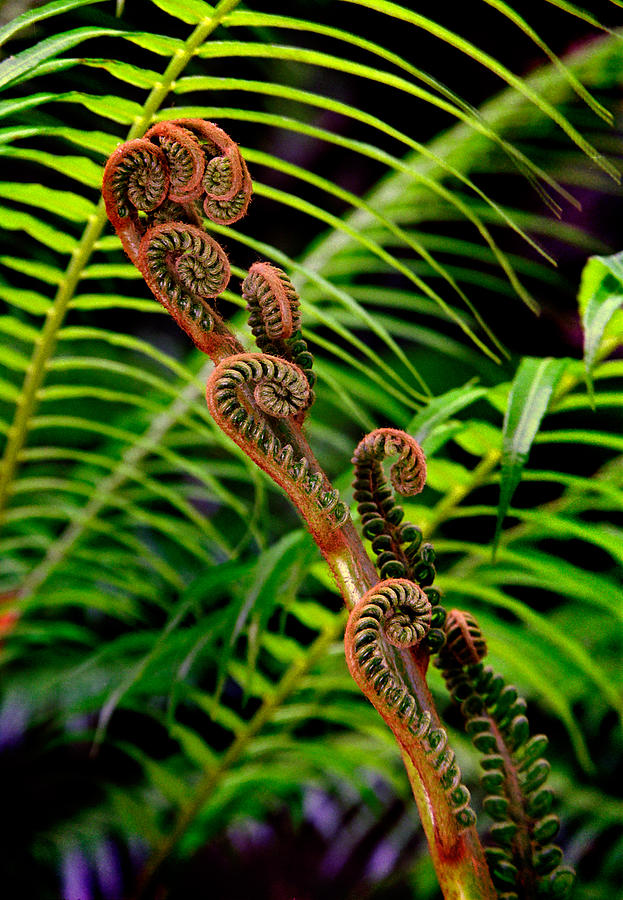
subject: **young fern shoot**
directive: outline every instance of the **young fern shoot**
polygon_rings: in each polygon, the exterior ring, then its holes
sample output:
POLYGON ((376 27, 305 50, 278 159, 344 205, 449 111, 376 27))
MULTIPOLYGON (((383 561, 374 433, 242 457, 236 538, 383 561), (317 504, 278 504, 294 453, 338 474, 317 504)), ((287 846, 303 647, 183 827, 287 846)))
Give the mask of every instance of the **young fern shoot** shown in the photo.
POLYGON ((303 433, 303 423, 314 400, 313 358, 302 335, 299 298, 287 274, 267 261, 254 262, 241 287, 258 353, 246 352, 210 303, 224 291, 230 280, 229 260, 219 243, 204 230, 204 217, 220 225, 234 224, 245 214, 253 191, 250 176, 236 144, 217 125, 194 118, 156 124, 141 138, 122 144, 107 161, 103 189, 107 212, 129 258, 140 271, 153 294, 194 343, 216 363, 206 387, 207 406, 219 427, 290 496, 328 563, 350 614, 345 636, 346 659, 353 678, 390 727, 400 747, 445 900, 486 900, 565 896, 573 874, 560 865, 560 850, 549 842, 558 829, 549 813, 549 795, 539 790, 547 774, 541 754, 543 736, 528 740, 527 721, 515 689, 507 688, 480 663, 486 645, 469 615, 454 612, 447 618, 435 582, 435 552, 416 525, 406 522, 394 494, 416 495, 426 483, 426 462, 421 448, 407 433, 383 427, 364 437, 354 452, 355 494, 365 539, 370 539, 376 562, 371 561, 354 527, 349 511, 316 459, 303 433), (435 652, 454 698, 460 702, 476 747, 485 753, 486 810, 501 821, 491 829, 494 845, 485 855, 475 827, 476 815, 426 682, 429 659, 435 652), (388 483, 382 464, 395 456, 388 483))
POLYGON ((229 225, 239 220, 246 212, 252 193, 251 179, 237 146, 225 132, 214 124, 196 118, 156 124, 141 138, 121 144, 109 159, 104 172, 103 191, 107 214, 133 264, 140 270, 150 290, 198 348, 217 361, 243 349, 207 301, 217 297, 226 289, 230 279, 229 259, 221 247, 203 228, 202 212, 210 221, 229 225))

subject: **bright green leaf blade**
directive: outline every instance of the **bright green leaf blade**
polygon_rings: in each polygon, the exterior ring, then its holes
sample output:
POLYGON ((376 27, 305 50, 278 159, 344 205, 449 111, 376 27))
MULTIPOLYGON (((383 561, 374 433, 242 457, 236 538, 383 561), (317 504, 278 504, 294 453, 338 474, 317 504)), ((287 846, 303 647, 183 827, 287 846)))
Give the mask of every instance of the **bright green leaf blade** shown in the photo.
POLYGON ((24 232, 47 247, 59 253, 71 254, 77 245, 77 240, 72 236, 25 212, 0 206, 0 218, 5 229, 20 232, 24 232))
POLYGON ((157 71, 134 65, 128 62, 117 60, 98 58, 87 58, 76 61, 84 65, 97 69, 103 69, 122 82, 151 90, 155 84, 161 78, 161 74, 157 71))
POLYGON ((154 4, 165 12, 175 17, 188 24, 196 24, 213 14, 214 8, 202 0, 151 0, 154 4))
POLYGON ((612 122, 612 113, 608 110, 595 98, 590 93, 576 76, 560 59, 541 38, 535 30, 508 4, 502 0, 484 0, 488 5, 492 6, 513 22, 542 50, 561 73, 569 82, 573 89, 595 113, 611 125, 612 122))
POLYGON ((527 357, 522 360, 511 387, 503 427, 502 458, 502 469, 500 487, 500 496, 493 547, 494 554, 501 534, 501 527, 515 490, 521 478, 521 473, 553 393, 566 365, 566 361, 549 358, 542 359, 527 357))
POLYGON ((74 9, 78 7, 92 5, 103 0, 53 0, 55 1, 33 9, 28 10, 15 18, 0 29, 0 46, 23 28, 45 19, 74 9))
POLYGON ((525 80, 517 76, 497 60, 457 34, 426 17, 387 0, 345 0, 395 17, 399 20, 408 22, 425 30, 464 53, 493 72, 508 84, 522 94, 544 114, 557 124, 580 149, 618 183, 621 179, 617 168, 580 134, 564 114, 530 87, 525 80))
MULTIPOLYGON (((583 269, 578 299, 584 334, 584 362, 586 379, 591 399, 593 395, 592 370, 600 352, 603 337, 608 325, 623 302, 623 252, 607 257, 594 256, 590 258, 583 269)), ((613 325, 617 330, 621 323, 620 315, 613 325)))
POLYGON ((4 199, 12 199, 25 205, 34 206, 75 222, 86 222, 95 212, 96 208, 95 204, 78 194, 72 192, 53 189, 41 184, 12 182, 0 182, 0 196, 4 199))
POLYGON ((588 23, 593 27, 609 33, 613 33, 612 31, 601 23, 594 17, 579 7, 564 0, 545 0, 550 4, 588 23))
POLYGON ((486 394, 486 389, 481 387, 474 387, 473 381, 461 387, 447 392, 431 400, 426 406, 413 417, 406 430, 419 442, 423 441, 457 412, 475 402, 486 394))
POLYGON ((123 36, 127 33, 115 29, 92 27, 84 27, 45 39, 38 44, 0 62, 0 89, 33 71, 41 62, 59 55, 64 51, 92 38, 111 36, 123 36))

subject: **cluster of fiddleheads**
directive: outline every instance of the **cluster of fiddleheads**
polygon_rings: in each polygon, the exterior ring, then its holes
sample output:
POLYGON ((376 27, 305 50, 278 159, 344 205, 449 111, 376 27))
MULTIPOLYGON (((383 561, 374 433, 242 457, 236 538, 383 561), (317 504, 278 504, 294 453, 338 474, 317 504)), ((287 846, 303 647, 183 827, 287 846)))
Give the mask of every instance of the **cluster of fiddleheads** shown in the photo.
POLYGON ((314 400, 313 388, 316 379, 312 370, 313 358, 301 333, 300 299, 290 279, 284 271, 266 262, 256 262, 251 267, 242 285, 242 296, 246 301, 249 314, 249 324, 258 347, 265 353, 277 356, 294 363, 302 370, 310 388, 308 407, 314 400))
MULTIPOLYGON (((476 876, 487 899, 494 893, 475 829, 475 816, 445 729, 441 727, 424 680, 430 654, 440 651, 439 663, 454 699, 459 703, 475 745, 483 754, 485 808, 496 821, 487 855, 500 900, 565 897, 574 873, 560 865, 561 850, 552 844, 559 822, 550 812, 551 793, 542 787, 550 767, 541 757, 547 741, 541 734, 530 739, 524 701, 481 661, 487 650, 477 625, 469 615, 455 611, 447 618, 435 580, 435 551, 416 525, 406 522, 393 490, 410 497, 422 491, 426 477, 426 458, 416 441, 402 431, 383 427, 365 436, 354 453, 356 499, 365 537, 371 540, 381 580, 353 605, 345 635, 347 661, 352 676, 392 730, 421 780, 420 809, 432 823, 431 841, 444 849, 437 862, 440 867, 453 853, 467 861, 466 878, 476 876), (388 481, 383 470, 385 459, 396 455, 388 481)), ((266 261, 253 264, 242 286, 251 329, 261 353, 245 353, 207 301, 221 295, 230 281, 230 265, 224 250, 203 228, 202 215, 219 224, 233 224, 246 212, 251 194, 250 175, 235 143, 218 126, 191 118, 156 125, 142 138, 119 146, 105 167, 104 192, 107 212, 127 252, 153 293, 197 345, 217 362, 206 388, 207 403, 216 422, 292 498, 331 565, 332 552, 343 555, 332 567, 351 603, 359 582, 371 584, 369 560, 355 535, 366 564, 350 565, 360 550, 353 547, 349 513, 311 453, 299 427, 314 398, 313 358, 301 333, 300 299, 286 273, 266 261)))
POLYGON ((202 226, 202 215, 223 226, 235 223, 246 213, 252 191, 251 178, 237 146, 219 126, 193 118, 155 124, 143 137, 121 145, 111 156, 105 168, 103 191, 108 215, 130 259, 139 269, 152 292, 201 350, 223 365, 217 367, 207 385, 208 405, 219 424, 246 452, 286 490, 313 527, 319 518, 333 529, 347 521, 348 510, 310 455, 301 434, 278 424, 280 420, 299 427, 314 398, 313 358, 302 338, 299 297, 285 272, 266 262, 255 262, 241 288, 249 307, 251 327, 262 354, 246 354, 207 301, 223 293, 230 280, 230 266, 226 253, 202 226))
POLYGON ((433 608, 433 623, 424 643, 429 651, 436 652, 443 644, 445 637, 442 629, 445 617, 440 594, 432 585, 435 577, 435 552, 432 544, 422 541, 422 533, 418 526, 404 520, 404 509, 395 501, 394 490, 405 496, 415 495, 423 489, 426 479, 426 460, 420 445, 407 433, 393 428, 380 428, 366 435, 356 448, 353 459, 355 468, 354 493, 362 523, 364 536, 371 541, 379 571, 382 578, 406 578, 418 584, 426 592, 433 608), (386 458, 397 455, 398 459, 392 464, 389 484, 383 471, 383 463, 386 458))
POLYGON ((403 746, 408 746, 414 739, 426 754, 446 793, 456 821, 461 829, 474 825, 475 817, 470 805, 469 791, 461 782, 461 773, 454 754, 448 745, 448 737, 445 730, 433 724, 431 712, 426 710, 401 676, 388 651, 386 642, 403 650, 421 644, 431 630, 432 607, 424 591, 417 585, 405 579, 389 579, 380 582, 362 597, 350 614, 345 636, 346 657, 351 674, 368 698, 381 714, 403 746))
POLYGON ((237 146, 227 134, 214 124, 195 118, 155 124, 142 138, 126 142, 113 153, 105 167, 103 191, 108 216, 132 262, 140 269, 151 291, 200 349, 209 353, 213 343, 208 337, 221 322, 207 301, 218 296, 227 288, 230 277, 229 261, 223 249, 202 227, 202 214, 218 224, 233 224, 246 213, 252 191, 251 178, 237 146))
POLYGON ((265 354, 246 353, 230 357, 218 365, 207 381, 206 394, 209 408, 218 424, 266 471, 291 495, 300 508, 312 501, 318 514, 337 528, 348 519, 348 508, 340 501, 338 491, 331 488, 322 472, 310 471, 309 461, 305 456, 297 457, 291 444, 285 443, 279 434, 279 423, 269 419, 294 419, 308 406, 310 389, 303 371, 287 360, 265 354), (260 419, 254 411, 254 405, 264 414, 260 419))
POLYGON ((544 787, 550 768, 543 755, 548 743, 546 735, 538 734, 531 737, 525 702, 513 685, 506 685, 503 678, 482 662, 487 652, 486 643, 474 618, 468 613, 453 609, 448 615, 445 626, 447 641, 435 662, 440 668, 453 699, 459 705, 474 746, 482 755, 481 764, 484 771, 481 780, 487 794, 482 804, 494 821, 489 833, 492 844, 485 851, 500 900, 532 900, 539 897, 566 898, 574 879, 573 870, 562 865, 562 850, 552 842, 559 830, 559 818, 550 812, 553 800, 552 792, 544 787))

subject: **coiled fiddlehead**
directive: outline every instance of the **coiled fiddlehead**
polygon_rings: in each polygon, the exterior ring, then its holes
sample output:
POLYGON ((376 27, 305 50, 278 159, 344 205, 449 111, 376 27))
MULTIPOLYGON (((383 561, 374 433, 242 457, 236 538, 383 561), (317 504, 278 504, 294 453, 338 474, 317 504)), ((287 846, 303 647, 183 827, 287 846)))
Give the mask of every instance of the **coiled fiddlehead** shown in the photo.
POLYGON ((140 219, 139 214, 151 213, 167 199, 170 183, 169 169, 164 153, 155 145, 143 138, 126 142, 116 149, 107 162, 104 173, 103 192, 108 217, 120 238, 124 249, 134 264, 139 267, 138 256, 141 239, 145 231, 145 218, 140 219))
POLYGON ((446 641, 443 653, 444 657, 453 660, 461 666, 477 665, 486 656, 487 650, 486 643, 479 626, 475 619, 471 614, 457 610, 452 610, 445 620, 446 641))
POLYGON ((319 471, 314 471, 306 457, 297 457, 292 446, 280 436, 279 422, 268 419, 295 419, 309 402, 309 385, 301 369, 283 359, 265 354, 239 354, 223 361, 214 371, 207 382, 206 395, 209 408, 220 427, 262 468, 287 492, 308 521, 313 530, 339 527, 348 519, 348 508, 340 501, 338 492, 331 488, 325 476, 319 471), (259 418, 250 397, 265 417, 259 418))
POLYGON ((249 323, 258 346, 262 351, 267 352, 273 347, 280 348, 301 326, 299 297, 285 272, 266 262, 257 262, 251 266, 242 286, 242 294, 250 314, 249 323))
POLYGON ((167 156, 170 168, 177 176, 170 199, 182 202, 187 198, 203 198, 203 210, 208 219, 223 225, 233 224, 246 214, 252 191, 251 180, 245 163, 236 144, 225 131, 213 123, 197 119, 183 119, 156 124, 146 134, 144 138, 158 143, 167 156))
POLYGON ((231 274, 228 258, 218 243, 198 227, 177 222, 170 224, 161 224, 149 229, 142 240, 140 250, 145 281, 154 295, 176 319, 183 319, 184 327, 196 344, 200 343, 202 334, 208 334, 214 328, 214 313, 204 301, 218 296, 227 286, 231 274))
POLYGON ((154 126, 147 132, 145 139, 160 147, 166 158, 171 182, 168 196, 171 201, 182 204, 201 194, 201 184, 206 164, 205 156, 200 145, 192 131, 172 122, 163 122, 154 126))
POLYGON ((544 787, 550 766, 542 756, 548 742, 544 735, 530 736, 525 700, 519 696, 515 687, 505 684, 503 678, 481 662, 486 654, 486 645, 476 621, 469 613, 451 610, 446 621, 447 640, 436 662, 441 669, 453 699, 459 705, 474 746, 483 754, 481 764, 484 771, 481 780, 487 795, 482 804, 495 823, 489 831, 493 845, 485 850, 493 880, 497 887, 500 900, 534 900, 541 897, 567 898, 574 879, 574 871, 562 865, 562 850, 552 843, 559 829, 559 819, 550 812, 554 795, 544 787))
POLYGON ((242 286, 242 295, 246 301, 249 314, 249 323, 257 345, 263 352, 279 356, 294 363, 303 370, 310 388, 310 406, 314 398, 312 389, 315 383, 315 375, 312 370, 313 358, 301 333, 300 299, 292 283, 284 271, 266 262, 257 262, 251 266, 242 286))
POLYGON ((232 224, 246 213, 252 190, 249 173, 236 145, 222 129, 212 123, 193 118, 155 124, 142 138, 124 143, 112 154, 105 168, 103 191, 108 216, 116 230, 129 257, 140 270, 154 295, 202 351, 218 357, 234 352, 236 347, 217 314, 204 301, 219 296, 228 285, 231 273, 227 256, 220 246, 202 227, 201 207, 208 218, 220 224, 232 224), (217 355, 214 348, 223 344, 226 350, 217 355))
POLYGON ((415 582, 426 591, 433 606, 433 626, 427 635, 425 645, 430 652, 436 652, 443 644, 445 637, 442 628, 445 616, 440 593, 432 587, 435 576, 435 551, 430 543, 423 543, 421 529, 409 522, 403 522, 404 510, 396 502, 393 489, 404 495, 413 496, 423 489, 426 479, 426 460, 420 445, 407 433, 393 428, 380 428, 366 435, 355 450, 353 461, 355 466, 354 495, 362 522, 364 536, 370 540, 377 557, 376 563, 382 578, 407 578, 415 582), (391 486, 383 473, 383 461, 390 456, 399 456, 390 469, 391 486))
POLYGON ((350 614, 345 635, 346 658, 352 676, 393 731, 400 744, 408 750, 415 740, 419 749, 426 757, 445 791, 457 824, 461 829, 474 825, 475 817, 469 804, 470 798, 469 792, 461 782, 461 774, 454 754, 448 746, 448 737, 444 729, 433 726, 431 712, 424 709, 401 675, 385 641, 402 649, 415 646, 425 639, 430 629, 432 610, 428 597, 419 586, 405 579, 390 579, 380 582, 363 596, 350 614))

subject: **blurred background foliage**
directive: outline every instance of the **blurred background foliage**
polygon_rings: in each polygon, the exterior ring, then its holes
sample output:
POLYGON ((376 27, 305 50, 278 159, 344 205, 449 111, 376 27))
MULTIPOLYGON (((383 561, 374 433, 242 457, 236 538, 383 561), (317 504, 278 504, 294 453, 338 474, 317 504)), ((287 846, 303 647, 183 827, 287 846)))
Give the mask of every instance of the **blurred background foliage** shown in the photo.
MULTIPOLYGON (((404 4, 299 0, 219 4, 222 21, 192 55, 184 41, 215 12, 202 0, 140 0, 124 3, 57 0, 43 17, 28 3, 7 3, 0 11, 5 56, 0 65, 0 302, 0 361, 2 680, 0 735, 5 823, 3 885, 6 895, 79 900, 136 896, 137 877, 158 862, 154 895, 338 900, 436 898, 438 891, 397 749, 384 725, 350 680, 342 654, 344 613, 323 563, 285 498, 212 426, 202 389, 210 367, 157 306, 106 224, 99 201, 102 164, 118 142, 157 119, 194 115, 216 121, 241 144, 257 188, 247 219, 220 234, 236 276, 219 306, 249 347, 250 337, 238 292, 240 275, 259 257, 287 268, 302 294, 305 335, 316 356, 319 381, 309 440, 345 499, 352 502, 350 454, 364 432, 385 425, 404 428, 423 441, 429 460, 429 486, 405 511, 435 543, 446 604, 474 611, 487 635, 492 663, 528 697, 532 729, 548 733, 566 857, 578 869, 577 900, 613 900, 623 882, 621 583, 623 509, 622 374, 615 319, 594 368, 594 409, 585 382, 576 294, 586 258, 620 250, 620 144, 623 55, 620 3, 603 0, 586 11, 560 1, 404 4), (567 358, 504 523, 496 559, 492 559, 508 393, 523 356, 567 358)), ((430 681, 476 800, 478 765, 434 669, 430 681)))

